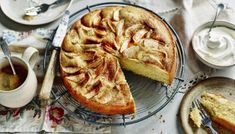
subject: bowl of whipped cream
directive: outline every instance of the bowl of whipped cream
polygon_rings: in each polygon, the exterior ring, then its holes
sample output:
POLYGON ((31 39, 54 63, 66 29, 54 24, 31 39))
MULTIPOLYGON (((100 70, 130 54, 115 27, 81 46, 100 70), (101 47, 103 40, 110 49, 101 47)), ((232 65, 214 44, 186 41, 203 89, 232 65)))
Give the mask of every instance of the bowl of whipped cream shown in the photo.
POLYGON ((208 22, 198 27, 194 34, 193 38, 192 39, 192 46, 195 53, 199 60, 203 61, 202 62, 210 67, 218 69, 222 69, 233 66, 235 65, 235 25, 231 23, 223 21, 216 21, 209 35, 208 32, 210 25, 211 27, 212 22, 208 22))

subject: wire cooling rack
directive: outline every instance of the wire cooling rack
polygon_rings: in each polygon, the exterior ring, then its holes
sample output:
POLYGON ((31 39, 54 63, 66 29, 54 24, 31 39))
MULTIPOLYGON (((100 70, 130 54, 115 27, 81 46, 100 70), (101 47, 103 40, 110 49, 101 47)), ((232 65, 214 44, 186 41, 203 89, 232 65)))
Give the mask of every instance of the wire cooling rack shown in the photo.
MULTIPOLYGON (((61 84, 54 84, 52 92, 53 103, 57 102, 68 112, 76 118, 82 120, 92 123, 103 125, 114 126, 123 126, 139 122, 144 120, 150 117, 158 112, 166 106, 170 102, 177 92, 183 81, 183 77, 185 61, 185 55, 183 47, 181 42, 177 34, 170 24, 157 14, 143 7, 135 5, 131 5, 142 8, 154 14, 163 20, 170 29, 176 38, 177 50, 177 72, 175 77, 171 86, 164 85, 156 81, 140 76, 128 71, 124 71, 125 76, 129 85, 133 96, 136 103, 136 111, 135 115, 120 115, 110 116, 97 113, 91 111, 83 106, 72 97, 67 91, 65 87, 61 84)), ((115 6, 113 5, 123 6, 130 5, 126 3, 112 2, 108 2, 106 3, 102 3, 88 6, 76 12, 70 16, 70 26, 76 21, 80 19, 83 15, 93 10, 108 6, 115 6)), ((49 41, 46 48, 43 67, 45 69, 48 63, 52 47, 49 41)), ((62 83, 58 73, 58 76, 55 83, 62 83)))

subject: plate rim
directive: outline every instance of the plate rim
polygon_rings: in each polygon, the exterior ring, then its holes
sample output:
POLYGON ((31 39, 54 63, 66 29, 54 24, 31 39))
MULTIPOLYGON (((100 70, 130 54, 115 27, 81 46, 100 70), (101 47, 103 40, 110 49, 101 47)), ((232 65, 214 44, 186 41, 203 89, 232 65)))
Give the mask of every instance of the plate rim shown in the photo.
MULTIPOLYGON (((48 21, 40 22, 40 21, 36 23, 33 23, 29 21, 27 22, 29 23, 21 21, 16 19, 8 14, 7 13, 7 7, 6 9, 4 5, 3 7, 3 3, 5 3, 2 1, 0 1, 0 7, 5 16, 9 18, 11 20, 15 22, 20 24, 27 25, 35 26, 40 25, 47 24, 56 20, 60 18, 63 14, 62 12, 59 16, 58 14, 57 16, 47 20, 48 21)), ((64 12, 70 8, 74 0, 70 0, 70 3, 69 1, 68 5, 63 12, 64 12)), ((5 2, 6 3, 6 0, 5 2)))

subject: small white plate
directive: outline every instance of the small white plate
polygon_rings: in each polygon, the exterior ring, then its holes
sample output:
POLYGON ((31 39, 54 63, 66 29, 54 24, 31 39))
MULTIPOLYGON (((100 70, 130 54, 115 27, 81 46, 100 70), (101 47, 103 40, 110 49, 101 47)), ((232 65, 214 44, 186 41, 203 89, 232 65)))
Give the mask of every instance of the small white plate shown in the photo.
POLYGON ((36 1, 41 2, 38 4, 47 3, 49 4, 54 2, 56 0, 1 0, 0 3, 1 8, 5 15, 7 16, 14 21, 22 24, 29 25, 39 25, 48 23, 53 21, 57 19, 62 16, 64 11, 69 8, 73 0, 66 0, 69 2, 64 2, 63 4, 49 8, 45 13, 42 13, 36 16, 31 20, 30 21, 28 20, 23 19, 23 17, 25 13, 25 9, 29 7, 32 5, 32 1, 36 1))

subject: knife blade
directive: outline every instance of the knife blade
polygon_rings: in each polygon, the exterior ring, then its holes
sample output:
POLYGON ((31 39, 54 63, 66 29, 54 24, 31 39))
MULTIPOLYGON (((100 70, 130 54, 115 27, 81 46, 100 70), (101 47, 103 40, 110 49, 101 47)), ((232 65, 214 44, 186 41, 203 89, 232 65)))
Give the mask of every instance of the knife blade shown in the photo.
POLYGON ((55 35, 53 39, 52 44, 54 47, 60 47, 64 38, 65 34, 66 34, 69 20, 69 14, 70 14, 68 10, 66 10, 64 16, 62 18, 58 28, 56 31, 55 35))
POLYGON ((44 78, 41 89, 39 94, 39 98, 41 101, 42 106, 43 106, 47 105, 50 99, 50 96, 55 76, 55 68, 58 55, 58 51, 61 46, 61 45, 66 34, 69 21, 69 17, 70 13, 67 9, 64 14, 57 29, 54 37, 52 42, 52 46, 55 47, 51 55, 49 64, 45 75, 44 78))

